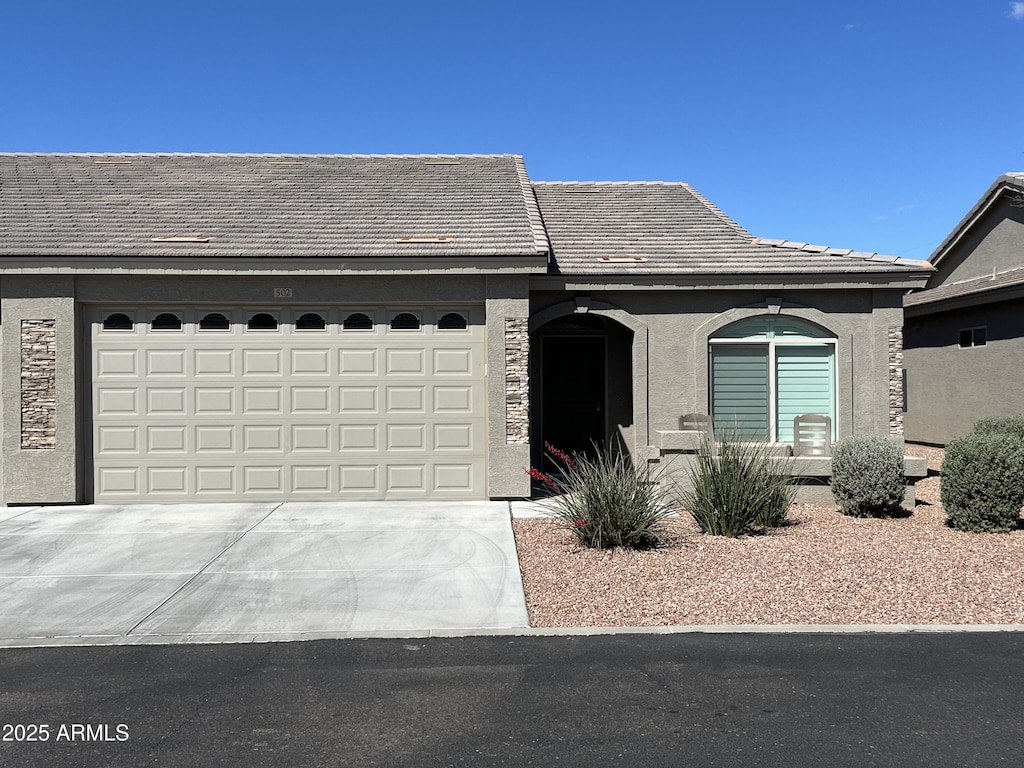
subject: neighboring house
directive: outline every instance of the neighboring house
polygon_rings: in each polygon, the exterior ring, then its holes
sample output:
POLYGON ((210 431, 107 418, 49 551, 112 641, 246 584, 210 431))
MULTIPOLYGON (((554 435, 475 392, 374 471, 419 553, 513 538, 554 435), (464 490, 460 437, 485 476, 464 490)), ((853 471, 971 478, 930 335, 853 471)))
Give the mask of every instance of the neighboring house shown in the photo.
POLYGON ((1001 175, 930 257, 936 270, 923 289, 905 297, 906 440, 943 445, 955 437, 968 433, 979 418, 1024 413, 1024 302, 1024 172, 1001 175))
POLYGON ((385 498, 511 498, 531 494, 525 467, 540 460, 545 440, 570 450, 621 441, 638 459, 658 462, 679 447, 680 416, 698 411, 751 436, 788 443, 794 415, 814 411, 831 417, 835 438, 855 433, 900 435, 902 295, 926 282, 928 263, 753 237, 682 183, 531 183, 520 156, 90 155, 0 154, 0 300, 2 304, 2 502, 8 503, 385 498))

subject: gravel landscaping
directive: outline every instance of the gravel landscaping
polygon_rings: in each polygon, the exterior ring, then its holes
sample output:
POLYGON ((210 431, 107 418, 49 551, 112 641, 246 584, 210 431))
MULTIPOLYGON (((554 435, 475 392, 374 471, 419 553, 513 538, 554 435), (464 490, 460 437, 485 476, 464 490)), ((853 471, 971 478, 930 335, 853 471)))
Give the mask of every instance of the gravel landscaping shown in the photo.
POLYGON ((535 627, 745 624, 1024 624, 1024 529, 1007 534, 969 534, 948 528, 938 495, 942 450, 908 444, 907 454, 926 457, 932 471, 916 485, 917 505, 911 516, 893 519, 864 519, 845 517, 832 505, 793 505, 789 517, 792 524, 766 534, 733 539, 702 535, 688 515, 671 520, 661 547, 644 551, 585 549, 549 519, 516 519, 513 523, 531 623, 535 627))

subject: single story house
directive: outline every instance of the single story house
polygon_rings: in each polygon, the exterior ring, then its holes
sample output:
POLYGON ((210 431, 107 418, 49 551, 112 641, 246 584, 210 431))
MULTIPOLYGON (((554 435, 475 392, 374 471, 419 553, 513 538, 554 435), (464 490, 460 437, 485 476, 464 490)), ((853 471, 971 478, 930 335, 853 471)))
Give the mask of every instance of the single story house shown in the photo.
POLYGON ((641 460, 659 463, 688 445, 679 419, 690 413, 708 414, 742 433, 784 445, 793 440, 793 417, 808 412, 829 415, 833 438, 859 433, 901 436, 903 293, 924 285, 932 271, 928 263, 752 236, 685 183, 551 183, 531 181, 520 155, 363 156, 164 154, 2 154, 0 158, 0 387, 2 391, 1 503, 518 498, 532 492, 524 468, 541 460, 545 441, 572 451, 615 441, 641 460))
POLYGON ((923 288, 905 297, 906 437, 910 441, 942 445, 968 432, 980 418, 1024 413, 1024 268, 1024 173, 1008 173, 997 179, 930 257, 935 269, 923 288))

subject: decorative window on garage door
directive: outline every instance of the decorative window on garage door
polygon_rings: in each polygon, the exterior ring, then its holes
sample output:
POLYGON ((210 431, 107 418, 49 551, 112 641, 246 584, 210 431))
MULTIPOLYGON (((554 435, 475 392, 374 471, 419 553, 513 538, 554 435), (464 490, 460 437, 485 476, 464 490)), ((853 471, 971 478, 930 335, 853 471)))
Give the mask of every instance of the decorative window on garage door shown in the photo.
POLYGON ((397 498, 485 498, 485 459, 484 308, 480 304, 455 307, 384 307, 312 309, 241 307, 98 308, 90 314, 91 329, 94 495, 96 501, 197 499, 246 500, 397 498), (131 321, 131 331, 105 327, 104 318, 120 313, 131 321), (168 331, 168 315, 181 320, 181 330, 168 331), (467 324, 449 330, 455 314, 467 324))

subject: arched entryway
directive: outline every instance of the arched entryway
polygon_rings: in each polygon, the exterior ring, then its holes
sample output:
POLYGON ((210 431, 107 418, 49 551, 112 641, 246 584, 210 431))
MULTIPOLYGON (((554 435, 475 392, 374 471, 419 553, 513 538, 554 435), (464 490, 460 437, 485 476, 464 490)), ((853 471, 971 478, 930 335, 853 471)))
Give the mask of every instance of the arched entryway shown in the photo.
POLYGON ((591 454, 600 449, 631 450, 633 441, 632 354, 633 332, 612 319, 593 313, 580 313, 554 318, 534 331, 531 342, 531 379, 536 385, 533 389, 533 460, 536 467, 543 461, 544 445, 548 443, 566 452, 591 454))

